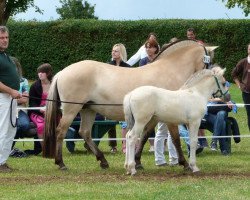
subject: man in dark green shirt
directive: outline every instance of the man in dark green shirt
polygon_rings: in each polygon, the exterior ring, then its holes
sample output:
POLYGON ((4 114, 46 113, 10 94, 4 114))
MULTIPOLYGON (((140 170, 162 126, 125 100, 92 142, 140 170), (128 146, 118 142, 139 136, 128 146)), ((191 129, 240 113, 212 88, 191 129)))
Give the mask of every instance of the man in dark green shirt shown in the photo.
POLYGON ((9 42, 9 32, 6 26, 0 26, 0 117, 0 172, 9 172, 13 170, 8 166, 6 162, 9 156, 14 137, 16 133, 16 127, 14 126, 16 121, 17 107, 17 103, 16 99, 20 98, 21 94, 18 91, 20 86, 18 73, 15 65, 8 55, 4 52, 8 48, 9 42), (12 101, 12 106, 10 105, 12 101))

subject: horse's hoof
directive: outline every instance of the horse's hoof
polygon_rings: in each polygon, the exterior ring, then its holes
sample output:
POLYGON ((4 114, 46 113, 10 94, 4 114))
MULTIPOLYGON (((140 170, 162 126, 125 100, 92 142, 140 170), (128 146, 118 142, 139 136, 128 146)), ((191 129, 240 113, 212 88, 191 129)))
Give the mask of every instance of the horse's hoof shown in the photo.
POLYGON ((184 167, 184 171, 188 172, 192 172, 192 168, 191 170, 190 166, 186 166, 188 167, 184 167))
POLYGON ((65 166, 62 166, 58 168, 63 171, 67 170, 69 169, 65 166))
POLYGON ((100 163, 100 167, 103 169, 105 169, 109 168, 109 164, 107 163, 100 163))
POLYGON ((192 171, 194 174, 198 174, 200 172, 199 167, 198 169, 197 167, 192 170, 192 171))
POLYGON ((132 173, 128 171, 127 170, 126 175, 130 175, 132 173))
POLYGON ((144 168, 142 164, 136 164, 135 167, 135 169, 139 170, 143 170, 144 168))

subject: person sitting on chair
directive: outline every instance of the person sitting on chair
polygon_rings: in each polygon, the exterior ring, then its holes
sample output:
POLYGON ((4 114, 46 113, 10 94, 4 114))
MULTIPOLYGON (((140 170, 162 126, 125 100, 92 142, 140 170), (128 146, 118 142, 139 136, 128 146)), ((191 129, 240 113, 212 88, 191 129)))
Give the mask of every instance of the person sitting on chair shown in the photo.
MULTIPOLYGON (((221 153, 224 155, 229 155, 229 151, 226 145, 226 138, 218 138, 215 136, 225 136, 226 134, 226 126, 228 114, 232 109, 235 105, 231 102, 230 97, 230 93, 226 94, 225 101, 224 101, 220 98, 211 98, 209 102, 208 103, 208 107, 207 112, 204 117, 205 123, 205 128, 212 132, 214 137, 212 139, 211 146, 210 144, 211 150, 216 151, 217 149, 217 142, 219 141, 221 153), (212 105, 217 105, 215 104, 224 104, 221 106, 214 106, 212 105)), ((225 82, 225 87, 229 88, 230 84, 227 82, 225 82)))

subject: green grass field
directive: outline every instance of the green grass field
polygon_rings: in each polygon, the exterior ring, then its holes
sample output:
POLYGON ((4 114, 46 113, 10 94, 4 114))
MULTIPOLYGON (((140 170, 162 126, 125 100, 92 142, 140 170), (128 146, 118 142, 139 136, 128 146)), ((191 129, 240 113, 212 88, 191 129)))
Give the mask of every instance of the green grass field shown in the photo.
MULTIPOLYGON (((144 170, 138 171, 137 175, 131 177, 125 174, 125 170, 123 166, 125 157, 121 152, 121 143, 119 140, 119 152, 116 154, 110 154, 108 145, 106 141, 100 142, 100 149, 104 151, 106 157, 110 165, 110 169, 102 170, 93 154, 87 153, 83 147, 82 142, 77 142, 77 152, 71 155, 64 147, 64 160, 69 169, 66 171, 59 171, 53 160, 45 159, 40 156, 36 156, 25 158, 10 158, 8 161, 9 165, 15 169, 13 173, 0 174, 0 199, 61 199, 124 199, 128 200, 133 199, 170 199, 200 199, 204 200, 219 199, 231 200, 240 199, 250 199, 250 138, 244 137, 239 144, 235 144, 232 139, 232 154, 229 156, 222 156, 219 151, 213 153, 208 147, 202 153, 197 156, 197 163, 201 173, 195 174, 184 172, 181 166, 172 167, 168 166, 160 168, 154 165, 154 154, 148 152, 149 144, 146 145, 142 157, 142 162, 144 166, 144 170)), ((238 114, 232 114, 238 121, 242 135, 249 135, 247 124, 246 114, 244 108, 239 108, 238 114)), ((230 88, 232 99, 238 103, 242 103, 241 93, 234 85, 230 88)), ((28 149, 32 147, 32 142, 18 142, 16 146, 21 149, 28 149)), ((118 137, 120 137, 120 128, 117 126, 118 137)), ((185 155, 187 155, 185 145, 183 144, 185 155)), ((212 134, 206 131, 207 136, 212 134)))

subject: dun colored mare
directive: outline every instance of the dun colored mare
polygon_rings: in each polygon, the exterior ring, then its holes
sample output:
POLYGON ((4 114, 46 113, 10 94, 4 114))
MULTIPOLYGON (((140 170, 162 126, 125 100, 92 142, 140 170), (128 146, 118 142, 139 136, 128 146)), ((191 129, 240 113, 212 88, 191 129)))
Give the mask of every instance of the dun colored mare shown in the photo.
MULTIPOLYGON (((143 67, 135 68, 127 68, 119 67, 99 62, 87 60, 72 64, 56 74, 53 80, 49 91, 48 98, 55 101, 49 101, 46 106, 45 127, 43 154, 44 157, 55 158, 55 163, 62 169, 66 169, 62 155, 62 150, 63 140, 68 129, 76 115, 80 113, 81 117, 81 121, 79 133, 96 156, 97 160, 100 160, 100 165, 103 169, 109 167, 108 163, 103 154, 91 139, 91 131, 95 118, 96 113, 100 113, 110 119, 119 120, 124 120, 124 116, 122 104, 125 94, 140 86, 149 85, 172 90, 177 90, 183 85, 190 75, 199 70, 203 69, 206 65, 203 59, 207 60, 206 54, 212 50, 208 48, 206 49, 195 41, 189 40, 174 43, 160 53, 154 62, 143 67), (60 115, 60 106, 62 109, 62 115, 60 115), (76 102, 74 105, 68 102, 76 102)), ((137 156, 138 163, 140 163, 140 157, 144 143, 142 143, 137 156)), ((147 132, 154 127, 148 127, 147 132)))
POLYGON ((206 69, 197 72, 193 75, 191 77, 182 88, 176 91, 172 91, 152 86, 142 86, 137 88, 126 95, 123 103, 126 122, 127 122, 129 131, 126 136, 127 142, 125 165, 128 174, 134 175, 136 173, 135 164, 135 145, 139 136, 143 137, 143 131, 146 126, 155 126, 160 121, 165 123, 168 127, 177 151, 179 160, 179 164, 183 165, 185 169, 190 169, 194 172, 200 171, 196 165, 196 148, 198 137, 198 131, 201 120, 205 114, 207 102, 213 94, 214 97, 221 97, 225 95, 226 91, 222 84, 225 80, 223 76, 225 69, 223 70, 219 67, 214 67, 212 70, 206 69), (189 166, 184 157, 181 146, 178 128, 178 124, 183 124, 187 125, 189 129, 190 145, 190 159, 189 166))

